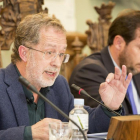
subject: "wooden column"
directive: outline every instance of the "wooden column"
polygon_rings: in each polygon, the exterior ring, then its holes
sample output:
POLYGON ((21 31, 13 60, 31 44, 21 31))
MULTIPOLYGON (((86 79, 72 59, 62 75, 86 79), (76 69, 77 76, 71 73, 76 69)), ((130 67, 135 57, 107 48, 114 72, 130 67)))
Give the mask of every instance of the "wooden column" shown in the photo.
POLYGON ((80 33, 76 32, 68 32, 67 35, 67 44, 68 44, 66 53, 70 54, 70 59, 68 63, 62 65, 61 72, 61 73, 67 80, 68 81, 73 70, 76 65, 80 62, 83 57, 86 57, 82 55, 82 51, 83 47, 87 44, 87 35, 85 34, 80 33))

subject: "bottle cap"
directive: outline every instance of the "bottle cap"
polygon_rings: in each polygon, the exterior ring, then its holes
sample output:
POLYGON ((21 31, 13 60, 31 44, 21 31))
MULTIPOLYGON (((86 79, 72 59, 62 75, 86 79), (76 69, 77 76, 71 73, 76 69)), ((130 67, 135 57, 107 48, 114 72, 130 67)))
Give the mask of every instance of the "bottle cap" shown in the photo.
POLYGON ((84 105, 84 99, 74 99, 74 105, 84 105))

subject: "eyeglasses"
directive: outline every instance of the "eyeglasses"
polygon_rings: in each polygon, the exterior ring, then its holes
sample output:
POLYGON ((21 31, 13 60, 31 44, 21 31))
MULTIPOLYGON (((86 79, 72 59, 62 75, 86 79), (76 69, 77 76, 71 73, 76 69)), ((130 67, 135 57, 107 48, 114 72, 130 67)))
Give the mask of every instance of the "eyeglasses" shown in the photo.
POLYGON ((70 57, 70 55, 69 54, 59 53, 54 52, 50 51, 42 51, 35 49, 34 48, 25 46, 27 48, 40 52, 44 54, 45 59, 55 59, 57 56, 58 54, 60 59, 63 63, 67 63, 70 57))

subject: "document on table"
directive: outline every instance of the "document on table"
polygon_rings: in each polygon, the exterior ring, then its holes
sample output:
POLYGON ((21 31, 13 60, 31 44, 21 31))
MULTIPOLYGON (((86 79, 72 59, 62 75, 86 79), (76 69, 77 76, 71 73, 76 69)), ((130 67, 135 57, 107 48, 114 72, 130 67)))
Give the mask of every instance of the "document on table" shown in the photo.
POLYGON ((107 132, 103 132, 105 133, 99 133, 87 134, 88 140, 106 140, 107 138, 107 132))

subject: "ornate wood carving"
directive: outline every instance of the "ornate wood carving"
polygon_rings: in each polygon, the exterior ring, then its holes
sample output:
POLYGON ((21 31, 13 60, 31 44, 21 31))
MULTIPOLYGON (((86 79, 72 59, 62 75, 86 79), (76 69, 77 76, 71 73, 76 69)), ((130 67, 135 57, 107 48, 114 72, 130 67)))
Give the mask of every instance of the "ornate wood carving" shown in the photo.
MULTIPOLYGON (((1 5, 0 9, 0 13, 1 17, 0 18, 0 24, 1 28, 0 33, 0 46, 1 50, 9 50, 11 45, 13 41, 15 36, 15 32, 17 27, 19 23, 26 15, 31 14, 37 13, 42 11, 47 13, 48 11, 48 9, 46 7, 44 11, 42 8, 43 3, 44 5, 44 0, 4 0, 0 0, 1 3, 3 1, 3 9, 1 5)), ((1 68, 1 64, 0 62, 0 66, 1 68)))
POLYGON ((68 63, 62 65, 61 69, 61 73, 67 80, 68 81, 73 70, 73 69, 81 60, 82 59, 86 56, 82 54, 82 50, 83 48, 87 43, 87 35, 85 34, 80 33, 76 32, 68 32, 67 35, 67 44, 68 44, 67 48, 66 53, 70 54, 70 59, 68 63))
POLYGON ((85 57, 82 53, 82 48, 83 50, 84 45, 82 41, 80 41, 78 36, 76 36, 74 41, 73 41, 71 45, 74 52, 75 53, 74 58, 74 63, 73 67, 74 67, 78 64, 79 64, 80 61, 85 57))
MULTIPOLYGON (((0 45, 2 50, 6 50, 10 49, 10 46, 13 41, 15 35, 15 31, 19 23, 26 15, 31 14, 37 13, 43 11, 42 6, 43 3, 44 5, 44 0, 3 0, 3 8, 1 8, 0 13, 1 17, 0 20, 0 24, 2 28, 0 31, 0 45)), ((45 8, 45 11, 47 11, 47 8, 45 8)))
POLYGON ((115 5, 115 3, 113 2, 108 2, 110 3, 106 4, 103 3, 100 8, 95 6, 94 8, 99 15, 98 21, 100 22, 96 23, 91 21, 92 20, 87 20, 86 24, 87 23, 89 27, 89 28, 86 32, 87 36, 88 34, 87 43, 89 47, 90 47, 93 52, 99 51, 104 47, 107 45, 108 35, 108 30, 110 26, 111 23, 110 20, 112 18, 111 15, 112 10, 115 5))

